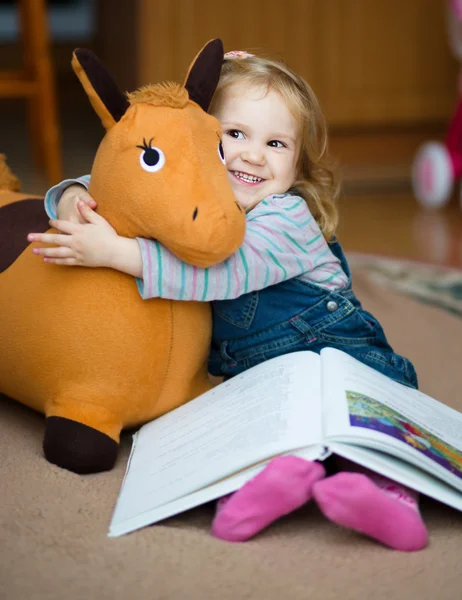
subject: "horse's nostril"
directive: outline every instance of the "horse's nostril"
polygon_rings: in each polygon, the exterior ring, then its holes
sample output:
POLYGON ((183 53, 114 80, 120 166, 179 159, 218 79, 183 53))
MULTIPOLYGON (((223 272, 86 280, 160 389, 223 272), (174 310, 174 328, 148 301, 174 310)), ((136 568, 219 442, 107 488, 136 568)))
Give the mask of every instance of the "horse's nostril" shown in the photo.
POLYGON ((235 204, 240 212, 242 212, 242 208, 240 204, 237 202, 235 202, 235 204))
POLYGON ((196 218, 198 213, 198 208, 196 207, 193 213, 193 222, 196 218))

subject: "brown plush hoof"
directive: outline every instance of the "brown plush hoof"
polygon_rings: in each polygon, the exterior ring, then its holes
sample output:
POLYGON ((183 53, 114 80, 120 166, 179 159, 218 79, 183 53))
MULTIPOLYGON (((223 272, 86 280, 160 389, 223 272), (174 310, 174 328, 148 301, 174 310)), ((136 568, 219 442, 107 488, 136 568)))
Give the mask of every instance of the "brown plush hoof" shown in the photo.
POLYGON ((95 429, 75 421, 60 417, 47 417, 43 446, 45 456, 48 461, 60 467, 79 474, 95 473, 111 469, 114 465, 118 451, 118 444, 108 436, 95 429))

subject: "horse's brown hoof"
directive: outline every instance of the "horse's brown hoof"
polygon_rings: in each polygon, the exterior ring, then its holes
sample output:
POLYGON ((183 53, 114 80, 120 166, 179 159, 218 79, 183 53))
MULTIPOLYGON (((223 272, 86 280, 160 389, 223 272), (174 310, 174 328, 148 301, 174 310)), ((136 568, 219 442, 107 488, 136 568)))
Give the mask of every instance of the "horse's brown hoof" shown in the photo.
POLYGON ((118 451, 118 444, 110 437, 95 429, 81 423, 61 417, 47 417, 43 445, 45 457, 48 461, 60 467, 79 474, 95 473, 111 469, 114 465, 118 451))

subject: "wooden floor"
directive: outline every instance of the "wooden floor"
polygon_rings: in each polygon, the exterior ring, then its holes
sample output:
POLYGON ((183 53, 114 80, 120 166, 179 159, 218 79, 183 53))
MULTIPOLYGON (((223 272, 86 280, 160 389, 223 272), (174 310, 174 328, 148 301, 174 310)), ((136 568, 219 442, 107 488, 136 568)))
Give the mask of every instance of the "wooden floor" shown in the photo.
POLYGON ((462 209, 454 202, 444 210, 428 212, 420 208, 410 192, 406 193, 394 193, 345 196, 340 203, 340 225, 338 234, 346 250, 400 257, 462 268, 462 209))
POLYGON ((426 141, 444 139, 444 125, 435 124, 412 129, 394 128, 373 132, 334 132, 331 136, 331 151, 337 159, 344 182, 344 193, 340 203, 340 225, 338 233, 346 250, 409 258, 410 259, 462 267, 462 205, 459 201, 459 186, 455 187, 453 199, 445 208, 435 211, 424 210, 413 197, 410 182, 411 165, 418 147, 426 141))
MULTIPOLYGON (((400 257, 462 267, 462 211, 457 197, 443 210, 432 212, 423 210, 412 196, 409 181, 410 164, 416 149, 422 141, 440 138, 444 132, 441 128, 429 127, 418 131, 390 130, 372 133, 362 132, 334 132, 331 137, 331 150, 338 161, 344 184, 344 193, 340 201, 340 226, 338 234, 346 250, 400 257)), ((70 107, 62 102, 61 115, 64 167, 66 178, 89 172, 94 154, 102 134, 101 125, 84 97, 70 107)), ((43 194, 48 186, 39 168, 33 164, 29 143, 25 108, 19 103, 14 104, 3 101, 0 116, 0 152, 7 154, 11 167, 20 178, 25 192, 43 194)))

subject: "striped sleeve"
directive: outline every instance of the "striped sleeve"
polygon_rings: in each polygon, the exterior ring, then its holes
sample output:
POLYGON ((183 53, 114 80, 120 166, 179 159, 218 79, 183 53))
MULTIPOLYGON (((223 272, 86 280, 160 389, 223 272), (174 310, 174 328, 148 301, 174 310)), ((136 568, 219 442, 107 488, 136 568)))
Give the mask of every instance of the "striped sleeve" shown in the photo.
POLYGON ((328 247, 304 200, 296 196, 272 196, 264 200, 248 214, 245 237, 242 246, 224 262, 204 269, 184 263, 156 241, 138 238, 143 260, 143 278, 137 280, 139 292, 144 299, 159 297, 180 300, 211 301, 237 298, 243 294, 261 289, 310 272, 314 269, 319 245, 323 241, 323 248, 328 247))
POLYGON ((90 175, 85 175, 75 179, 67 179, 49 189, 46 194, 44 199, 45 209, 46 212, 49 217, 55 219, 57 218, 57 207, 60 199, 64 191, 70 186, 74 184, 80 184, 88 189, 90 181, 90 175))

